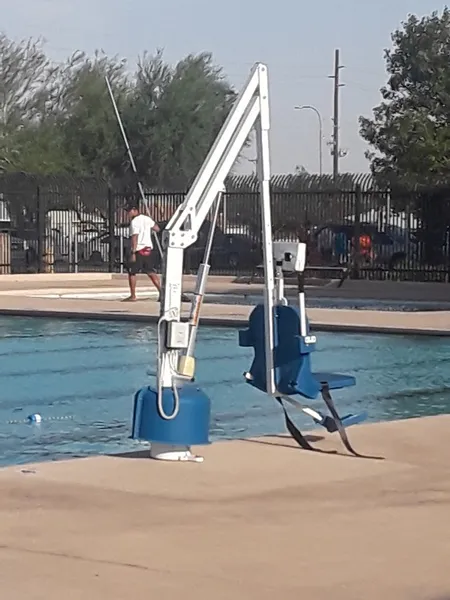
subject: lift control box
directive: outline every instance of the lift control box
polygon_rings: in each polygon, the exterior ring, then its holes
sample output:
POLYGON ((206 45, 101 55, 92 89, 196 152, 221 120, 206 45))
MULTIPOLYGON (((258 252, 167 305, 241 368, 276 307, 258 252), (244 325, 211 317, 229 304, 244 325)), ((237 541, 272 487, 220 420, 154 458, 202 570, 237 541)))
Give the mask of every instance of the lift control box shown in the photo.
POLYGON ((167 338, 166 343, 168 348, 173 349, 185 349, 189 346, 190 324, 187 322, 169 321, 167 329, 167 338))
POLYGON ((294 272, 301 273, 304 271, 306 263, 306 244, 299 242, 281 242, 273 241, 273 257, 276 262, 282 262, 282 269, 286 272, 294 272))

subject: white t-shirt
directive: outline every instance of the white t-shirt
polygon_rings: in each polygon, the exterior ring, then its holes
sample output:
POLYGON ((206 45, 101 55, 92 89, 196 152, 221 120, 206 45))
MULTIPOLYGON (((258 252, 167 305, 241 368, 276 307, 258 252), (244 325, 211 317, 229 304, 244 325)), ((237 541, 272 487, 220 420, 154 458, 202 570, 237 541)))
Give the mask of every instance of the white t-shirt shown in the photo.
POLYGON ((152 237, 152 229, 156 222, 149 216, 143 214, 139 214, 131 220, 130 225, 130 236, 136 235, 138 236, 137 240, 136 251, 142 250, 144 248, 153 248, 152 237))

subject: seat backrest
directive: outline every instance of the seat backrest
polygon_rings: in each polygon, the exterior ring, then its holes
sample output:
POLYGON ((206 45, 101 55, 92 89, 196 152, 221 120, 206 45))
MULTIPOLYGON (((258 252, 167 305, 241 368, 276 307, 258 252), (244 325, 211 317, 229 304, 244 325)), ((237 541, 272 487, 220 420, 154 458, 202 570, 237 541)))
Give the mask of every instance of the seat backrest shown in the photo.
MULTIPOLYGON (((300 318, 298 309, 292 306, 277 305, 274 309, 274 363, 276 388, 280 393, 289 395, 298 393, 314 399, 320 390, 311 373, 310 354, 314 349, 314 344, 305 344, 300 335, 300 318)), ((259 389, 266 392, 266 375, 264 305, 257 305, 249 317, 249 328, 240 333, 239 340, 240 345, 254 348, 254 358, 249 372, 251 376, 250 383, 259 389)), ((307 322, 307 333, 309 333, 309 326, 307 322)))

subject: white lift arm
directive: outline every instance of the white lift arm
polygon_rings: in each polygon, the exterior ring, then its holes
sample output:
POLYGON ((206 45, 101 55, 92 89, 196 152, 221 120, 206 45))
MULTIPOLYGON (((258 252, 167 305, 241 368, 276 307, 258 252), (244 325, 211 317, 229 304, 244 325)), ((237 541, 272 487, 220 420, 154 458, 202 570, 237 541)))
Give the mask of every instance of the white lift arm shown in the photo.
POLYGON ((158 354, 158 383, 160 387, 174 387, 174 379, 180 378, 178 371, 180 353, 193 346, 189 342, 191 323, 181 323, 181 303, 184 250, 196 241, 199 231, 213 205, 216 198, 224 190, 224 182, 240 153, 253 128, 256 127, 257 147, 257 172, 259 184, 262 219, 263 247, 265 276, 265 310, 267 382, 267 393, 275 394, 273 363, 273 330, 274 280, 270 194, 270 169, 269 132, 270 125, 267 66, 258 62, 254 67, 245 86, 239 95, 234 105, 184 201, 177 210, 163 232, 164 263, 163 269, 160 325, 165 324, 165 332, 160 339, 158 354))

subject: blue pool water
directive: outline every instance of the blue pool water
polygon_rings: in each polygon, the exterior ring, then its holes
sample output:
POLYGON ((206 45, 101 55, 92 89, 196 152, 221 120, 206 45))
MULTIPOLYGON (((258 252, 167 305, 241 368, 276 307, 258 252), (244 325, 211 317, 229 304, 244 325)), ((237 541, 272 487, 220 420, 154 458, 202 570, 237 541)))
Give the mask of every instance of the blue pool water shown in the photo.
MULTIPOLYGON (((0 465, 4 465, 137 449, 139 443, 129 439, 133 393, 149 381, 148 371, 154 371, 155 353, 155 326, 121 322, 90 322, 0 317, 0 465), (26 417, 33 413, 42 414, 43 422, 37 426, 26 423, 26 417)), ((318 336, 318 350, 313 356, 314 369, 321 371, 328 370, 354 374, 358 385, 335 395, 342 414, 365 407, 373 421, 438 414, 450 412, 450 344, 443 338, 323 333, 318 336)), ((212 439, 243 437, 283 432, 284 424, 278 404, 243 382, 242 373, 250 367, 251 351, 237 346, 237 331, 233 329, 201 327, 197 347, 197 381, 211 396, 213 408, 211 431, 212 439)), ((301 414, 292 413, 300 427, 311 428, 312 422, 301 414)))

